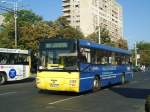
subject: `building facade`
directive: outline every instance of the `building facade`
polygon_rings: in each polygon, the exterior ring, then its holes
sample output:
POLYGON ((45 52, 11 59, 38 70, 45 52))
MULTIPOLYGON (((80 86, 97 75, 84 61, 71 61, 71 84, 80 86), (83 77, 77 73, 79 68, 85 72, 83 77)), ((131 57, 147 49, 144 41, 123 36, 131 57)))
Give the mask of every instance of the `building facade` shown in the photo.
POLYGON ((114 41, 118 40, 121 38, 123 38, 123 23, 122 8, 120 4, 118 4, 116 0, 62 0, 63 4, 63 16, 66 17, 71 26, 72 26, 77 29, 80 29, 83 33, 86 36, 97 31, 98 27, 103 28, 105 28, 110 31, 109 32, 111 36, 111 40, 114 41))

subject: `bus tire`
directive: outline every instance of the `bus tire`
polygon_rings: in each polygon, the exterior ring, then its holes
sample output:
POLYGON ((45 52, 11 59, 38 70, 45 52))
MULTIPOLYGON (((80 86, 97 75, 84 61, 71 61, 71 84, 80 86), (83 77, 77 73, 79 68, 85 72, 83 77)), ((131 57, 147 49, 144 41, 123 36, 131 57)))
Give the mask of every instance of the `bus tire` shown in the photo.
POLYGON ((7 79, 5 73, 0 73, 0 85, 2 85, 6 83, 7 79))
POLYGON ((122 85, 125 84, 126 80, 125 82, 125 74, 122 74, 121 77, 121 83, 122 85))
POLYGON ((101 79, 97 76, 96 75, 93 81, 92 90, 94 92, 95 92, 101 89, 100 80, 101 79))

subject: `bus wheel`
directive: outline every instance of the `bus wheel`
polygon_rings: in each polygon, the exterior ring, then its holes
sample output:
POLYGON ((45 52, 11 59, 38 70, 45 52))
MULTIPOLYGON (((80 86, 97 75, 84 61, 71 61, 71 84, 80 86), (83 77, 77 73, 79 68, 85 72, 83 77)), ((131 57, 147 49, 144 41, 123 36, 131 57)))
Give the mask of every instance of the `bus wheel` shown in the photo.
POLYGON ((4 74, 5 73, 0 73, 0 85, 4 84, 6 82, 6 78, 4 74))
POLYGON ((95 92, 99 90, 100 90, 101 86, 100 85, 100 81, 99 77, 96 76, 93 81, 93 86, 92 91, 95 92))
POLYGON ((125 84, 125 76, 126 75, 122 74, 121 79, 121 84, 125 84))

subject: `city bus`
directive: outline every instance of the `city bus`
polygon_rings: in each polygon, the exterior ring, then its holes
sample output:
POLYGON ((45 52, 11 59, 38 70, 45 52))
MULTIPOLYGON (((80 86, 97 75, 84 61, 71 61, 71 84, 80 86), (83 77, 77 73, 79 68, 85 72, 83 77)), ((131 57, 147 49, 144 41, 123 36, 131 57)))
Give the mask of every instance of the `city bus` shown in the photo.
POLYGON ((106 86, 115 84, 120 83, 124 84, 124 83, 129 81, 132 80, 133 74, 132 69, 130 63, 130 52, 127 50, 116 48, 101 44, 98 44, 87 40, 81 39, 46 39, 40 41, 39 50, 39 54, 38 71, 36 79, 36 85, 39 90, 62 91, 74 92, 79 93, 91 90, 96 91, 106 86))
POLYGON ((4 84, 7 81, 15 81, 25 79, 29 77, 30 75, 30 70, 31 60, 30 55, 28 50, 13 49, 1 48, 0 49, 0 85, 4 84))

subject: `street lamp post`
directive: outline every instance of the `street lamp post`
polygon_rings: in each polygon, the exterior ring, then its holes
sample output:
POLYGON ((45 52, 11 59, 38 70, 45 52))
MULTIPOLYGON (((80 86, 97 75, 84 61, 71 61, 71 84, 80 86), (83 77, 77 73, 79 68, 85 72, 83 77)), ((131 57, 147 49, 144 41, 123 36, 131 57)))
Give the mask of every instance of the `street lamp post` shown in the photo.
POLYGON ((14 2, 14 14, 15 26, 15 46, 17 49, 17 41, 18 37, 17 30, 17 12, 18 8, 17 10, 18 4, 17 2, 14 2))
POLYGON ((14 18, 14 23, 15 37, 15 48, 17 48, 17 41, 18 37, 17 30, 17 16, 18 6, 18 2, 17 1, 11 2, 5 1, 1 1, 1 3, 9 3, 13 4, 14 10, 13 8, 14 18))
POLYGON ((98 14, 98 26, 99 24, 98 31, 98 36, 99 44, 101 44, 101 34, 100 21, 100 16, 98 14))
POLYGON ((100 1, 97 3, 99 3, 98 6, 98 27, 99 25, 98 30, 98 36, 99 44, 101 44, 101 32, 100 19, 100 10, 99 9, 100 1))
POLYGON ((137 46, 135 42, 135 66, 137 66, 138 65, 137 60, 137 46))

